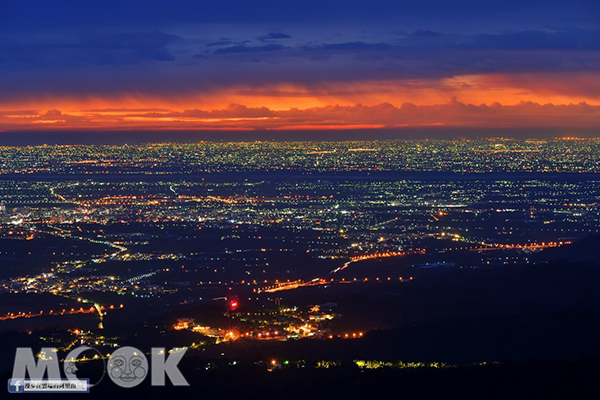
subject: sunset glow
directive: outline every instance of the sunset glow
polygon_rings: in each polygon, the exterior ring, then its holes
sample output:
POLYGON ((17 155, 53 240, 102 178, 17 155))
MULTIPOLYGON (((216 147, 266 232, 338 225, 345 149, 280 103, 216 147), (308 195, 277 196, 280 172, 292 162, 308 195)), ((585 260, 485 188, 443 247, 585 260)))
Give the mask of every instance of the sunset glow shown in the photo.
MULTIPOLYGON (((0 95, 0 131, 195 130, 251 130, 401 129, 408 127, 449 127, 508 128, 549 127, 596 128, 600 122, 600 74, 598 66, 600 30, 592 15, 599 9, 591 2, 575 7, 566 2, 544 3, 544 7, 531 7, 530 18, 518 18, 507 12, 520 4, 452 5, 434 1, 409 6, 386 2, 349 10, 342 4, 318 4, 320 11, 334 16, 325 20, 316 13, 297 13, 313 5, 272 9, 267 5, 242 6, 231 11, 218 5, 190 6, 186 8, 153 10, 161 3, 149 2, 147 13, 131 5, 115 4, 90 5, 75 19, 70 19, 44 2, 32 0, 25 15, 25 2, 16 2, 0 15, 0 25, 5 36, 0 67, 4 85, 0 95), (121 15, 107 24, 106 15, 121 15), (155 16, 164 13, 164 18, 156 21, 155 16)), ((71 2, 67 1, 59 8, 66 12, 71 2)))

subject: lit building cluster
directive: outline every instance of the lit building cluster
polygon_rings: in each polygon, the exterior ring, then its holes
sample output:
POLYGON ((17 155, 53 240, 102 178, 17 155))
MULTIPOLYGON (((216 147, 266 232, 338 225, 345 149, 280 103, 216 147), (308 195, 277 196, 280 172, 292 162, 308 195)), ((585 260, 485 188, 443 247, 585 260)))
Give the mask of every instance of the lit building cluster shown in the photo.
POLYGON ((66 145, 11 147, 0 147, 0 173, 25 175, 62 173, 69 174, 119 174, 165 175, 267 170, 275 171, 442 171, 463 173, 486 172, 599 172, 600 140, 561 138, 542 140, 510 139, 494 138, 490 139, 454 140, 311 142, 233 142, 229 143, 207 142, 187 144, 173 143, 116 146, 102 145, 66 145))
POLYGON ((218 304, 223 298, 238 298, 251 309, 228 311, 228 319, 241 323, 235 328, 182 320, 171 325, 178 331, 193 331, 222 342, 242 338, 257 340, 283 340, 295 337, 360 338, 367 330, 359 327, 330 331, 335 312, 303 312, 305 304, 284 308, 275 299, 303 292, 310 303, 314 293, 334 293, 342 288, 370 288, 419 282, 415 271, 482 268, 531 263, 532 255, 542 249, 565 246, 588 235, 600 233, 600 182, 591 174, 598 170, 599 140, 492 140, 439 141, 236 143, 164 144, 129 146, 53 146, 0 148, 4 170, 20 178, 0 180, 0 295, 53 296, 57 303, 26 309, 9 306, 0 312, 3 320, 45 318, 87 313, 102 319, 103 307, 123 303, 149 315, 156 309, 218 304), (60 306, 62 299, 100 298, 99 309, 60 306), (377 270, 378 265, 400 265, 404 270, 377 270), (257 305, 269 308, 265 315, 256 310, 257 305))

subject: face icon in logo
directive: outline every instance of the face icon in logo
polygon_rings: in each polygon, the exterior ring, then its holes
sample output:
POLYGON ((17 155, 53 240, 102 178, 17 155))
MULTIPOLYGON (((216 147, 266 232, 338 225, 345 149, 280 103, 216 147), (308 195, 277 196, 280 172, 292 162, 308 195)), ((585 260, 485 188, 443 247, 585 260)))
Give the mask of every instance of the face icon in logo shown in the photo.
POLYGON ((148 369, 148 362, 144 354, 132 347, 124 347, 119 349, 110 356, 108 363, 108 369, 111 380, 120 386, 128 388, 136 386, 143 381, 146 376, 148 369))
POLYGON ((68 361, 67 363, 66 361, 64 368, 65 374, 67 378, 71 378, 76 379, 76 374, 78 370, 77 366, 76 368, 76 363, 72 361, 68 361))

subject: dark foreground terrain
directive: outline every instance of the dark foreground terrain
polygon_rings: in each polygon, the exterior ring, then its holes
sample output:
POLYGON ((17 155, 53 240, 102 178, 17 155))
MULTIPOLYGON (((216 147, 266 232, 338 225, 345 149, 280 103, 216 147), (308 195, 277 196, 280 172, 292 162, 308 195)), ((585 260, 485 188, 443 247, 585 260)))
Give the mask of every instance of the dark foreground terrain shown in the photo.
MULTIPOLYGON (((343 323, 352 324, 354 310, 357 316, 371 309, 372 317, 388 323, 392 327, 371 330, 358 340, 301 339, 282 342, 241 339, 237 341, 189 350, 179 366, 189 383, 190 387, 151 387, 148 378, 137 388, 120 389, 106 377, 86 398, 167 398, 171 396, 188 396, 196 398, 215 398, 348 399, 381 397, 439 399, 596 399, 600 394, 598 379, 600 372, 600 266, 597 261, 598 237, 590 237, 568 248, 539 253, 536 264, 471 270, 457 269, 415 271, 415 283, 409 286, 392 283, 342 287, 325 293, 345 307, 343 323)), ((132 345, 145 350, 158 345, 169 347, 180 345, 196 334, 159 329, 173 319, 173 313, 158 314, 150 324, 122 321, 108 324, 113 334, 123 337, 122 345, 132 345)), ((4 331, 1 335, 2 359, 10 361, 15 348, 21 346, 39 348, 45 345, 36 338, 50 334, 4 331)), ((319 288, 307 288, 285 294, 283 301, 302 302, 303 295, 319 301, 319 288)), ((190 315, 210 313, 209 309, 192 308, 185 311, 190 315)), ((11 368, 5 368, 2 376, 8 380, 11 368)))
MULTIPOLYGON (((574 360, 548 361, 537 360, 439 369, 428 367, 409 369, 382 368, 369 370, 361 369, 350 363, 324 369, 311 367, 285 369, 269 372, 258 366, 248 365, 232 366, 209 371, 190 369, 189 365, 182 368, 189 382, 190 387, 152 387, 146 382, 133 389, 122 389, 109 382, 105 382, 87 394, 79 395, 85 398, 120 398, 159 399, 182 397, 205 399, 334 399, 390 398, 447 399, 597 399, 600 394, 597 377, 600 372, 599 358, 574 360)), ((64 398, 68 396, 46 394, 26 396, 45 398, 64 398)))

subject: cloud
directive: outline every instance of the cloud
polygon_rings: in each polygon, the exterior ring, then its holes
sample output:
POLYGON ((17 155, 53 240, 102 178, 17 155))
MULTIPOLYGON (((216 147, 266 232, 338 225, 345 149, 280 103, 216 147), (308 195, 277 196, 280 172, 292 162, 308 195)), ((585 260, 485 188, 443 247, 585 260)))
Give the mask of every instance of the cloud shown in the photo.
POLYGON ((434 38, 443 36, 443 34, 439 32, 437 32, 430 30, 418 29, 410 34, 409 36, 425 38, 434 38))
POLYGON ((561 50, 600 50, 600 30, 566 29, 551 32, 528 30, 493 35, 491 34, 482 34, 476 35, 472 43, 466 44, 465 47, 477 49, 505 49, 538 50, 548 49, 561 50))
POLYGON ((130 126, 135 129, 145 126, 196 128, 238 126, 275 129, 295 125, 330 126, 442 124, 589 124, 596 117, 577 108, 556 108, 558 104, 579 103, 600 104, 600 31, 598 24, 600 1, 545 0, 462 1, 426 0, 405 3, 396 0, 346 1, 291 0, 283 2, 169 2, 168 6, 159 0, 134 1, 108 0, 100 2, 29 0, 0 0, 0 105, 2 126, 32 126, 37 123, 57 128, 130 126), (531 100, 540 104, 494 108, 493 101, 514 105, 521 100, 531 100), (466 104, 445 103, 454 95, 466 104), (61 110, 62 114, 45 114, 52 109, 61 110), (239 103, 245 106, 226 107, 230 103, 239 103), (543 114, 548 108, 557 114, 543 114))
POLYGON ((62 112, 58 110, 49 110, 44 114, 42 115, 45 117, 55 117, 62 116, 62 112))
POLYGON ((258 118, 271 117, 275 116, 275 112, 265 107, 248 107, 244 105, 234 104, 230 104, 227 108, 218 110, 207 110, 195 109, 185 110, 181 112, 168 112, 137 114, 134 115, 138 117, 159 118, 224 118, 258 118))
POLYGON ((386 51, 394 48, 391 44, 383 43, 375 43, 353 42, 345 42, 341 43, 325 44, 319 46, 313 47, 307 47, 307 49, 312 50, 318 50, 335 51, 339 50, 349 52, 362 51, 366 50, 373 51, 386 51))
POLYGON ((278 32, 271 32, 267 34, 258 37, 256 38, 260 41, 276 40, 283 39, 289 39, 293 37, 289 35, 284 33, 278 32))
MULTIPOLYGON (((557 87, 556 78, 561 84, 560 92, 573 96, 573 101, 599 101, 600 91, 597 85, 569 84, 575 75, 586 73, 599 75, 600 61, 598 30, 568 29, 527 30, 499 33, 446 33, 439 29, 404 29, 409 33, 398 37, 396 29, 377 34, 368 32, 353 36, 345 34, 327 36, 320 34, 304 37, 294 32, 294 39, 282 41, 275 38, 291 35, 286 32, 272 31, 260 37, 273 39, 257 40, 256 28, 238 28, 239 30, 194 36, 194 29, 185 30, 179 35, 164 31, 71 34, 67 36, 36 36, 8 37, 0 43, 0 72, 3 78, 0 102, 11 102, 14 98, 34 100, 41 95, 72 97, 113 97, 135 94, 141 96, 173 98, 201 93, 233 91, 242 86, 258 92, 266 87, 287 85, 306 88, 309 93, 323 87, 345 86, 377 81, 384 83, 393 81, 401 100, 390 90, 390 97, 377 99, 394 103, 406 100, 420 102, 419 98, 411 99, 406 94, 414 93, 414 82, 432 86, 432 90, 445 90, 437 82, 461 76, 520 75, 555 74, 548 87, 557 87)), ((497 90, 500 85, 505 85, 504 90, 515 89, 514 94, 530 90, 533 94, 532 100, 541 101, 526 80, 489 80, 490 88, 480 87, 480 92, 497 90)), ((534 88, 540 93, 548 93, 543 83, 534 88)), ((351 102, 368 102, 360 97, 352 97, 351 102)), ((517 101, 526 98, 513 96, 517 101)))
POLYGON ((102 130, 119 129, 232 129, 354 129, 358 127, 389 128, 437 126, 456 127, 503 127, 507 128, 528 127, 566 127, 570 129, 596 127, 600 124, 600 106, 593 106, 586 103, 572 104, 543 104, 531 102, 522 102, 510 107, 496 103, 475 105, 460 102, 453 98, 452 102, 427 106, 405 103, 400 106, 385 103, 369 106, 359 104, 351 106, 332 105, 299 109, 274 110, 264 107, 248 107, 244 105, 232 104, 226 108, 213 110, 191 109, 180 111, 141 112, 134 110, 119 112, 97 111, 80 111, 77 116, 65 111, 51 110, 34 114, 26 113, 0 113, 0 130, 69 129, 98 129, 102 130))
POLYGON ((229 40, 222 40, 214 42, 213 42, 206 44, 206 47, 222 46, 226 46, 231 44, 234 43, 233 41, 229 40))
POLYGON ((245 53, 270 52, 286 49, 286 47, 282 45, 276 44, 268 44, 266 45, 256 46, 252 46, 238 45, 214 50, 214 54, 222 54, 245 53))
POLYGON ((90 65, 128 65, 151 61, 174 61, 175 58, 167 48, 169 44, 181 40, 180 36, 164 33, 159 31, 151 32, 132 32, 109 34, 87 33, 67 38, 59 38, 14 42, 5 42, 0 45, 0 53, 4 54, 3 63, 5 67, 23 67, 39 69, 51 67, 84 67, 90 65))

